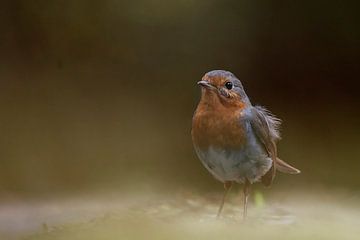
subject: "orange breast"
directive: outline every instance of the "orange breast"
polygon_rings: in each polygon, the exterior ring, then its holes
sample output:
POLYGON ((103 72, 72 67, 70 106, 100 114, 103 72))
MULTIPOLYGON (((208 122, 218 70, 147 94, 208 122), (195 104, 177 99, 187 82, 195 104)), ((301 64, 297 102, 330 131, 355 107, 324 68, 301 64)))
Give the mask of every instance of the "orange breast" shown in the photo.
POLYGON ((239 106, 233 107, 226 107, 220 104, 216 106, 212 105, 211 107, 205 103, 200 102, 198 107, 193 117, 192 136, 194 144, 201 149, 205 149, 210 146, 227 149, 240 149, 246 143, 245 126, 241 122, 239 118, 242 110, 239 106))

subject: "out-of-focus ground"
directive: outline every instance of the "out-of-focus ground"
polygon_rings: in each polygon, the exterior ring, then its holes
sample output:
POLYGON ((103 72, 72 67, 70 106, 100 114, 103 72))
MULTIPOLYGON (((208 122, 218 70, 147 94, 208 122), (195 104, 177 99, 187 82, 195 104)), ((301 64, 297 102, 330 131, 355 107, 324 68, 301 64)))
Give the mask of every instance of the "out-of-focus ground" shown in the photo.
POLYGON ((254 239, 358 239, 360 232, 360 198, 358 193, 341 191, 329 193, 321 189, 305 191, 296 191, 278 192, 267 196, 257 190, 254 191, 249 210, 249 216, 245 223, 242 219, 242 197, 235 188, 226 203, 222 217, 216 220, 215 216, 220 198, 220 194, 202 194, 194 192, 179 192, 175 194, 163 193, 134 194, 133 196, 110 195, 106 196, 87 196, 72 198, 32 202, 2 203, 0 210, 0 230, 2 239, 12 239, 23 238, 31 240, 42 239, 140 239, 233 239, 245 238, 254 239))

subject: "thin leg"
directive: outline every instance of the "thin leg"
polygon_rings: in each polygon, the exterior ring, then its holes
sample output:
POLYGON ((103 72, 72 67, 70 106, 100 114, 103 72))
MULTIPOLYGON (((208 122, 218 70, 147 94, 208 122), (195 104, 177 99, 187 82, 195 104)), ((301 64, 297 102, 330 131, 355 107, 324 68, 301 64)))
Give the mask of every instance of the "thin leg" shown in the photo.
POLYGON ((233 183, 230 181, 226 181, 224 184, 224 191, 221 203, 217 214, 217 218, 219 218, 221 214, 225 201, 227 195, 232 186, 233 183))
POLYGON ((245 220, 247 216, 247 209, 248 199, 250 188, 250 183, 247 178, 246 180, 245 178, 243 193, 244 191, 244 202, 243 219, 245 220))

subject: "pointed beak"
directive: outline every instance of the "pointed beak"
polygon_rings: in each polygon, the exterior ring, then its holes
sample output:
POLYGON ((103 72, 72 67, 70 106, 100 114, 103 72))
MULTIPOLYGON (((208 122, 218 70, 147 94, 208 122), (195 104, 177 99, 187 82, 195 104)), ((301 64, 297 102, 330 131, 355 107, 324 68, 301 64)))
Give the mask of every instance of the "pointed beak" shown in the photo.
POLYGON ((202 80, 196 83, 198 84, 198 85, 207 89, 214 89, 216 88, 207 81, 202 80))

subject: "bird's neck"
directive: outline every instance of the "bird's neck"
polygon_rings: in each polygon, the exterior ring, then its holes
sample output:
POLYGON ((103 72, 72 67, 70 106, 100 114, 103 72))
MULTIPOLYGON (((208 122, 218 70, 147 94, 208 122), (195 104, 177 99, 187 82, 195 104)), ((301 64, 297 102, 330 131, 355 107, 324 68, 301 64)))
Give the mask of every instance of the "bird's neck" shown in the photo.
POLYGON ((223 109, 230 110, 237 110, 246 108, 248 104, 240 99, 241 98, 227 98, 223 97, 216 93, 217 92, 211 91, 206 90, 202 92, 201 101, 200 99, 199 107, 200 107, 204 110, 212 111, 213 110, 218 111, 223 109))

